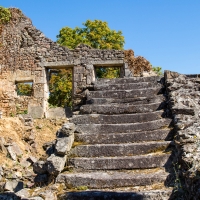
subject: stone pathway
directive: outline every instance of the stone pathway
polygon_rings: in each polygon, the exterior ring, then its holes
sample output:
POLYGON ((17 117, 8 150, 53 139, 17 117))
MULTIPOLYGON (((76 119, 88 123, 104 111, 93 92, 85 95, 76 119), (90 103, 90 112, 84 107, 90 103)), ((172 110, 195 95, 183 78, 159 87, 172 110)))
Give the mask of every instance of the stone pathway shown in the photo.
POLYGON ((131 200, 140 199, 154 199, 158 200, 169 199, 172 188, 168 187, 170 184, 170 175, 169 171, 172 159, 171 150, 173 146, 172 140, 173 134, 170 125, 171 119, 165 117, 165 98, 163 94, 164 90, 160 81, 160 77, 150 77, 140 78, 133 78, 105 79, 99 79, 94 86, 94 91, 90 91, 87 98, 87 104, 82 106, 80 110, 80 115, 75 116, 72 121, 76 126, 75 142, 68 159, 68 165, 72 167, 71 171, 59 174, 57 178, 56 182, 60 183, 64 182, 69 189, 87 189, 86 191, 76 192, 70 192, 60 196, 64 199, 83 199, 121 199, 131 200))

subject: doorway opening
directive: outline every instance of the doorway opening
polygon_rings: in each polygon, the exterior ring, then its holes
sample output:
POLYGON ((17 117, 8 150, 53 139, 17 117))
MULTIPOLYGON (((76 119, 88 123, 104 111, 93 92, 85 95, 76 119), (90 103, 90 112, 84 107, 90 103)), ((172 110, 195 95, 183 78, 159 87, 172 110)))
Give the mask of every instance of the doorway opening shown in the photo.
POLYGON ((73 84, 73 68, 66 68, 64 69, 48 69, 48 78, 49 96, 48 100, 49 106, 50 108, 54 107, 64 107, 62 108, 68 107, 72 108, 72 102, 73 84))

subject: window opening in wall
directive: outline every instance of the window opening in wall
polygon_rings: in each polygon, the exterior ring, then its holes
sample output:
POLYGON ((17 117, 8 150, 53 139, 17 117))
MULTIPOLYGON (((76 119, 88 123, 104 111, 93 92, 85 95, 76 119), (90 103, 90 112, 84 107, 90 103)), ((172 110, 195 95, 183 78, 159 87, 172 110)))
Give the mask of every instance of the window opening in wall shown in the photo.
POLYGON ((120 76, 120 67, 116 67, 104 66, 96 66, 95 68, 96 78, 119 78, 120 76))
POLYGON ((49 107, 72 107, 72 68, 69 68, 65 69, 50 69, 48 70, 49 78, 49 97, 48 101, 49 103, 49 107))
POLYGON ((32 96, 33 94, 33 82, 17 82, 16 85, 17 95, 20 96, 32 96))

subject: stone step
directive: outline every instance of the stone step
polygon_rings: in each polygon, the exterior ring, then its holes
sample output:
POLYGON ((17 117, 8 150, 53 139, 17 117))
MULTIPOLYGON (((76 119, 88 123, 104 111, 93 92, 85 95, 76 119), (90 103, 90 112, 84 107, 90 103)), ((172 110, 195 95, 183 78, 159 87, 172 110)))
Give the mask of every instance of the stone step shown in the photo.
POLYGON ((138 83, 131 83, 115 84, 100 84, 102 85, 96 84, 94 85, 94 89, 95 91, 104 90, 123 90, 140 89, 156 88, 160 88, 163 86, 159 83, 151 82, 140 82, 138 83))
POLYGON ((129 133, 139 131, 149 131, 166 128, 169 127, 172 120, 170 119, 164 119, 157 120, 149 122, 137 123, 133 123, 115 124, 78 124, 76 127, 76 131, 80 133, 96 134, 99 133, 129 133))
POLYGON ((80 111, 81 114, 104 114, 108 115, 117 114, 122 114, 139 113, 143 113, 152 112, 163 109, 165 108, 166 104, 167 103, 163 102, 161 103, 144 104, 138 105, 120 104, 115 104, 109 105, 111 104, 100 105, 90 104, 81 106, 80 111))
POLYGON ((81 145, 77 146, 71 150, 71 155, 73 155, 73 157, 99 157, 104 156, 108 157, 123 156, 129 156, 146 154, 155 152, 159 151, 165 151, 170 144, 172 142, 168 141, 157 142, 159 141, 155 142, 136 143, 128 144, 105 144, 85 145, 81 145))
POLYGON ((109 157, 89 158, 80 157, 82 158, 77 157, 75 158, 69 158, 68 163, 70 166, 74 166, 74 168, 78 168, 82 170, 112 170, 133 169, 145 169, 156 168, 166 166, 170 159, 170 154, 159 153, 161 154, 157 154, 141 155, 137 156, 109 157))
POLYGON ((88 100, 94 98, 110 98, 123 99, 127 98, 144 97, 150 97, 163 93, 163 92, 162 88, 150 88, 148 89, 141 89, 123 90, 113 90, 95 91, 90 91, 87 97, 88 100))
POLYGON ((108 79, 100 78, 102 79, 97 79, 95 83, 96 84, 118 84, 131 83, 146 82, 158 82, 160 81, 162 77, 158 76, 152 76, 150 77, 135 77, 129 78, 131 77, 126 78, 122 78, 108 79))
POLYGON ((162 95, 159 95, 155 96, 143 97, 129 98, 121 99, 105 98, 93 98, 86 101, 86 104, 108 104, 117 103, 122 104, 127 103, 136 105, 139 104, 140 104, 157 103, 165 101, 165 97, 162 95))
POLYGON ((75 141, 79 143, 88 144, 111 144, 130 143, 139 142, 152 141, 171 140, 173 139, 173 131, 171 131, 168 129, 160 129, 162 130, 146 131, 141 132, 121 133, 113 133, 107 134, 109 133, 104 134, 100 133, 96 134, 82 134, 76 133, 75 136, 75 141))
POLYGON ((161 119, 163 114, 164 114, 162 110, 160 111, 158 111, 150 113, 131 114, 112 115, 93 114, 78 115, 71 119, 70 122, 77 124, 110 124, 129 123, 145 122, 161 119))
POLYGON ((76 188, 81 186, 85 186, 89 189, 96 189, 111 188, 115 189, 121 187, 138 186, 142 186, 151 185, 151 184, 164 182, 166 180, 168 173, 167 173, 162 169, 151 169, 149 170, 132 170, 132 172, 128 171, 128 172, 107 171, 107 172, 103 171, 95 172, 83 172, 81 173, 79 172, 59 174, 57 178, 56 179, 56 183, 64 183, 67 187, 71 187, 68 189, 76 188))
POLYGON ((140 192, 134 192, 134 190, 130 191, 132 192, 128 192, 127 193, 126 188, 124 188, 124 191, 118 191, 114 190, 108 191, 100 191, 98 188, 98 191, 89 191, 73 192, 69 192, 62 194, 59 195, 59 199, 62 200, 107 200, 169 200, 172 193, 172 190, 167 189, 159 190, 148 191, 140 192))

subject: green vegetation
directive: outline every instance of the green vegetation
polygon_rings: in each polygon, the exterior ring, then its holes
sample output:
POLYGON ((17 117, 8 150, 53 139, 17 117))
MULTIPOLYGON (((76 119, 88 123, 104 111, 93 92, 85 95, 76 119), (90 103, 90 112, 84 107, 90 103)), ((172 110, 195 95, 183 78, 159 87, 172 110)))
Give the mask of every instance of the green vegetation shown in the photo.
POLYGON ((28 83, 18 83, 16 84, 17 88, 17 95, 22 96, 31 96, 33 92, 32 83, 26 82, 28 83))
POLYGON ((66 106, 71 107, 72 105, 72 69, 61 69, 56 73, 52 73, 51 76, 49 83, 49 88, 50 94, 49 99, 48 101, 50 105, 61 107, 65 107, 66 106))
POLYGON ((152 70, 159 76, 163 75, 162 68, 160 67, 152 67, 152 70))
MULTIPOLYGON (((108 26, 107 22, 103 22, 100 20, 96 20, 92 21, 88 19, 84 24, 84 28, 77 27, 74 29, 67 27, 62 28, 59 33, 57 43, 68 48, 73 49, 78 45, 82 43, 97 49, 123 49, 124 42, 124 38, 121 31, 111 30, 108 26)), ((72 71, 70 70, 63 69, 53 74, 52 73, 49 85, 50 96, 48 101, 51 107, 57 106, 60 107, 66 107, 64 106, 72 107, 72 71)), ((114 78, 119 77, 120 71, 118 67, 114 68, 106 67, 97 67, 96 70, 96 74, 98 78, 114 78)))
POLYGON ((86 186, 79 186, 75 189, 83 191, 88 189, 88 187, 86 186))
POLYGON ((96 77, 99 78, 116 78, 120 77, 120 68, 118 67, 100 67, 96 68, 96 77))
MULTIPOLYGON (((83 27, 77 27, 73 29, 69 27, 63 27, 57 36, 57 43, 70 49, 74 49, 80 44, 85 44, 93 48, 98 49, 111 49, 122 50, 124 46, 125 41, 121 31, 112 30, 108 27, 108 23, 100 20, 96 20, 92 21, 88 19, 83 25, 83 27)), ((61 107, 68 106, 72 107, 72 73, 66 70, 60 70, 57 74, 53 74, 50 81, 50 95, 49 102, 50 106, 57 106, 61 107)), ((149 61, 144 58, 140 56, 134 58, 134 51, 130 50, 125 52, 125 57, 129 64, 129 66, 132 66, 132 70, 135 74, 139 74, 143 71, 151 71, 152 67, 149 61)), ((120 67, 95 67, 97 78, 116 78, 120 77, 120 67)), ((154 67, 153 69, 158 75, 162 75, 162 69, 159 67, 154 67)))
POLYGON ((121 31, 119 31, 111 30, 108 26, 107 22, 104 22, 100 20, 96 20, 92 21, 91 20, 87 20, 84 24, 83 22, 84 27, 82 28, 77 27, 74 29, 67 27, 62 28, 60 31, 59 35, 57 36, 58 40, 57 41, 60 45, 65 46, 71 49, 73 49, 78 45, 82 43, 82 44, 86 44, 91 47, 97 49, 123 49, 124 43, 125 43, 124 38, 121 31))
POLYGON ((10 21, 11 15, 10 11, 8 11, 10 10, 1 6, 0 7, 0 24, 4 24, 10 21))

